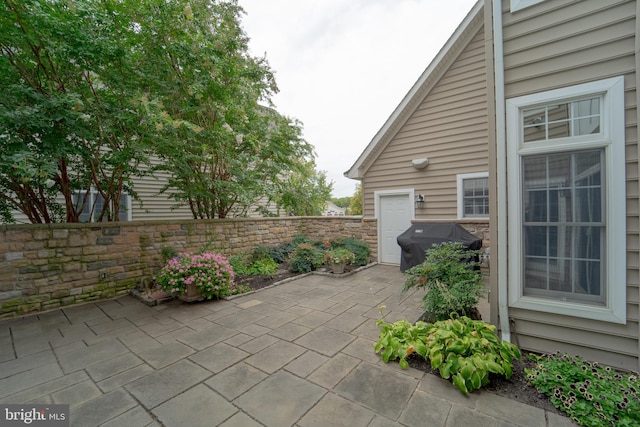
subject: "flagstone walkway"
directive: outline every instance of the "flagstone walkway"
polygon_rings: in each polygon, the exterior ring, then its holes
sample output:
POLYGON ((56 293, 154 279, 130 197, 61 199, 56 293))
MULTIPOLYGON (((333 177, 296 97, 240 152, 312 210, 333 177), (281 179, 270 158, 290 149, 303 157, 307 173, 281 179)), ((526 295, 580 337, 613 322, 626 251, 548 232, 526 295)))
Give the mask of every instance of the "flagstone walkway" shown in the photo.
POLYGON ((420 295, 399 296, 403 279, 397 267, 378 265, 342 279, 312 275, 230 300, 188 304, 177 301, 151 308, 128 296, 0 322, 0 403, 69 403, 72 427, 105 426, 227 426, 436 426, 573 426, 569 419, 482 390, 464 398, 451 384, 435 376, 414 369, 400 370, 397 363, 383 364, 372 348, 378 334, 379 305, 386 305, 387 320, 416 320, 420 314, 420 295))

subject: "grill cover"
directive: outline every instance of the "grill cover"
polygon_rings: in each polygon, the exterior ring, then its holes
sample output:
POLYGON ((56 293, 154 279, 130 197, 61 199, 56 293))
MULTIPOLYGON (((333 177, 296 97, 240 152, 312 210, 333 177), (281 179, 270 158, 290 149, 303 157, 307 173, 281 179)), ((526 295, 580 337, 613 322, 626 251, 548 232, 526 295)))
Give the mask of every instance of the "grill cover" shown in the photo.
POLYGON ((425 251, 431 248, 434 244, 446 242, 461 242, 467 249, 474 250, 478 250, 482 248, 482 239, 480 239, 470 233, 460 225, 455 223, 416 223, 396 238, 397 242, 401 249, 401 260, 400 269, 402 272, 414 266, 422 263, 425 259, 425 251))

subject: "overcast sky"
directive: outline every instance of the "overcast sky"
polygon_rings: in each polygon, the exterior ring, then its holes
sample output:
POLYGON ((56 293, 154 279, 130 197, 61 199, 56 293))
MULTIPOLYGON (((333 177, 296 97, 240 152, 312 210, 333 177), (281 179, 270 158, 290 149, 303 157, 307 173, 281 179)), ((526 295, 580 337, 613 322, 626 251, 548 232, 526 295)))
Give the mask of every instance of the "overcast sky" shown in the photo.
POLYGON ((266 56, 275 74, 280 91, 273 99, 279 112, 303 122, 304 138, 315 147, 317 168, 327 172, 328 178, 334 182, 333 197, 353 196, 357 181, 345 178, 343 173, 350 168, 399 103, 471 9, 476 0, 238 0, 246 13, 242 24, 250 40, 250 51, 256 56, 266 56))

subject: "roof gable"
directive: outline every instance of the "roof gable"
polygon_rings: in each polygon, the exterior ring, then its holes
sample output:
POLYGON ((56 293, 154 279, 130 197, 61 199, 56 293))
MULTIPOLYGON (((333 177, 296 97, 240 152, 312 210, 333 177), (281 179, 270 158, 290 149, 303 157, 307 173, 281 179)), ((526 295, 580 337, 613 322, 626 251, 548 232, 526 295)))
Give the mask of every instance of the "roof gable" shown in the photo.
POLYGON ((362 179, 366 171, 384 149, 394 136, 419 106, 423 100, 452 64, 465 47, 473 38, 484 22, 484 0, 478 0, 471 10, 446 43, 409 91, 349 170, 343 173, 346 177, 354 179, 362 179))

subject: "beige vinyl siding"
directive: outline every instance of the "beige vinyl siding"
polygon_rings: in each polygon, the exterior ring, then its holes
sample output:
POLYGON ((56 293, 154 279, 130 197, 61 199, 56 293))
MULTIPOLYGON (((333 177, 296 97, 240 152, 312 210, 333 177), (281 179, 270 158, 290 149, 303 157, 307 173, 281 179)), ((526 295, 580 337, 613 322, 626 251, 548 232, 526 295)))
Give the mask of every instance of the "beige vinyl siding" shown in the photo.
MULTIPOLYGON (((153 176, 147 176, 136 178, 134 188, 140 200, 132 200, 132 221, 155 220, 188 219, 193 219, 190 209, 185 205, 173 210, 171 208, 177 202, 170 198, 168 193, 158 194, 162 188, 168 181, 169 175, 163 172, 155 172, 153 176)), ((160 161, 156 158, 151 158, 152 165, 157 165, 160 161)))
POLYGON ((457 173, 488 172, 487 101, 486 70, 484 46, 484 31, 482 27, 465 47, 390 141, 368 169, 363 180, 364 200, 364 216, 369 217, 374 215, 374 191, 414 188, 416 194, 425 194, 425 208, 416 210, 416 219, 457 219, 457 173), (411 160, 424 157, 429 158, 429 166, 419 172, 412 167, 411 160))
POLYGON ((508 314, 515 322, 513 332, 518 344, 525 349, 544 352, 559 350, 581 355, 585 358, 632 370, 640 370, 639 349, 639 311, 640 227, 637 121, 636 64, 636 2, 607 0, 549 0, 513 14, 509 13, 509 0, 503 0, 505 95, 509 98, 622 75, 625 81, 626 173, 627 251, 627 324, 616 324, 512 308, 508 314))

